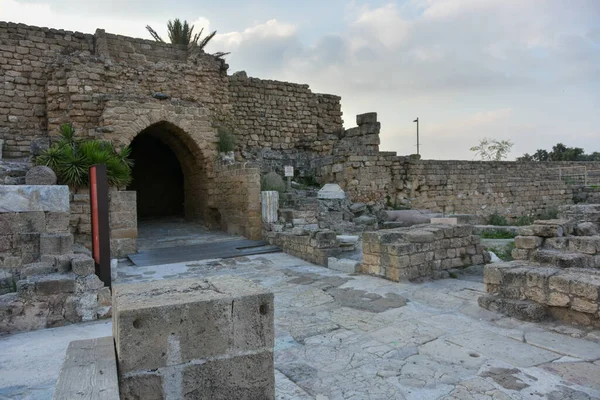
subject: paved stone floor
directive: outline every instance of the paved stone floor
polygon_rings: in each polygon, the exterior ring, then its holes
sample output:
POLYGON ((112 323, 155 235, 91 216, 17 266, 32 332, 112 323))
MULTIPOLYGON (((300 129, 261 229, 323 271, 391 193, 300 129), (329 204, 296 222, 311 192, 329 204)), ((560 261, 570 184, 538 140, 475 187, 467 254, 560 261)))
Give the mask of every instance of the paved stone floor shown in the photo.
MULTIPOLYGON (((558 324, 532 324, 505 317, 479 308, 475 300, 483 293, 483 285, 477 276, 414 284, 400 284, 369 276, 345 274, 319 267, 282 253, 223 260, 212 260, 148 267, 120 265, 118 283, 125 283, 182 277, 234 274, 254 281, 271 289, 275 294, 276 349, 275 356, 277 399, 600 399, 600 332, 583 330, 558 324)), ((110 335, 110 322, 97 322, 9 336, 0 339, 0 398, 43 399, 50 394, 68 342, 77 338, 110 335)))

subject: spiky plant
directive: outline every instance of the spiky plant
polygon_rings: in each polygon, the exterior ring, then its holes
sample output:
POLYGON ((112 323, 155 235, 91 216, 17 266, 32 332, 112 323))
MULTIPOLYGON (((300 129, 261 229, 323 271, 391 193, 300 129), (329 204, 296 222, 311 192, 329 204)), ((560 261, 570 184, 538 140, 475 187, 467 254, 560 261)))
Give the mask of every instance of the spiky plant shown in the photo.
POLYGON ((76 137, 74 129, 71 124, 63 124, 60 128, 61 137, 55 144, 38 156, 35 160, 36 165, 45 165, 53 169, 61 183, 74 187, 86 186, 89 182, 89 167, 96 164, 106 164, 108 181, 111 186, 127 186, 131 181, 131 169, 134 163, 129 157, 132 151, 127 147, 117 151, 111 142, 92 139, 86 140, 76 137))
MULTIPOLYGON (((204 28, 203 28, 196 34, 193 33, 194 25, 190 25, 185 19, 183 23, 177 18, 172 21, 170 19, 167 24, 167 28, 169 39, 172 44, 191 46, 197 47, 198 49, 203 51, 207 44, 213 39, 217 32, 216 30, 207 35, 201 39, 204 28)), ((146 28, 155 41, 165 43, 165 42, 162 38, 151 26, 147 25, 146 28)), ((212 55, 218 58, 221 58, 231 53, 228 52, 218 52, 212 55)))

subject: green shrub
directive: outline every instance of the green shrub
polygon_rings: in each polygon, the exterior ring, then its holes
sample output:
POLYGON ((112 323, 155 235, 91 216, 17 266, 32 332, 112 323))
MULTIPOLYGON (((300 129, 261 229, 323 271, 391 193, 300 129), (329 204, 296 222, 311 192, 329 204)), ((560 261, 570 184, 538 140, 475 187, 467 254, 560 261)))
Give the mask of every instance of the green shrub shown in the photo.
POLYGON ((234 134, 230 131, 224 128, 218 128, 218 152, 232 152, 235 148, 235 138, 234 134))
POLYGON ((87 140, 76 137, 74 129, 71 124, 62 124, 60 128, 61 137, 59 141, 43 152, 35 160, 35 164, 48 166, 55 172, 60 183, 75 187, 88 186, 89 174, 89 167, 96 164, 105 164, 107 168, 108 183, 113 186, 127 186, 131 181, 131 169, 133 162, 129 157, 131 152, 128 146, 119 151, 116 150, 111 142, 92 139, 87 140))
POLYGON ((261 191, 277 191, 281 193, 286 192, 286 185, 283 179, 280 175, 275 172, 269 172, 261 178, 261 191))
POLYGON ((495 212, 488 217, 488 225, 503 226, 508 226, 509 224, 507 218, 495 212))

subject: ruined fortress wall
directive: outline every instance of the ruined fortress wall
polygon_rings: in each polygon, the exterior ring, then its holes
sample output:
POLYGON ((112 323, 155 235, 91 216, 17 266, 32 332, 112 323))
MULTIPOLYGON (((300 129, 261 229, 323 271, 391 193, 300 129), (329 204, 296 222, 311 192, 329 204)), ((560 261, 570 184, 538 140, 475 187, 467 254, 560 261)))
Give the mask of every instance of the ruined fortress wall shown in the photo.
POLYGON ((317 173, 322 182, 338 182, 353 201, 367 202, 371 201, 388 203, 393 206, 450 213, 465 213, 487 216, 496 213, 512 218, 527 215, 535 216, 554 209, 560 205, 573 203, 573 186, 559 180, 559 168, 565 173, 576 167, 581 171, 586 166, 590 169, 599 169, 600 163, 564 162, 537 163, 422 160, 412 160, 407 157, 399 157, 392 153, 380 153, 376 155, 337 157, 333 163, 320 167, 317 173))
POLYGON ((330 133, 343 131, 341 112, 340 97, 329 95, 315 94, 305 85, 254 78, 248 78, 243 74, 235 74, 229 78, 229 90, 238 141, 236 142, 242 150, 253 148, 269 148, 275 151, 293 149, 309 150, 319 153, 331 152, 334 143, 327 137, 330 133))
POLYGON ((574 167, 588 166, 593 169, 600 167, 600 163, 556 162, 539 163, 533 162, 492 162, 424 160, 410 162, 406 164, 403 188, 396 193, 396 200, 409 199, 413 208, 424 208, 451 213, 469 213, 481 215, 489 215, 496 212, 512 218, 524 215, 537 215, 563 204, 573 203, 573 191, 571 186, 560 180, 560 169, 569 171, 574 167))
POLYGON ((5 140, 4 156, 8 158, 29 155, 32 140, 44 137, 47 131, 47 123, 45 102, 47 77, 46 68, 57 56, 69 51, 93 51, 93 35, 76 32, 36 27, 19 24, 0 22, 0 138, 5 140))

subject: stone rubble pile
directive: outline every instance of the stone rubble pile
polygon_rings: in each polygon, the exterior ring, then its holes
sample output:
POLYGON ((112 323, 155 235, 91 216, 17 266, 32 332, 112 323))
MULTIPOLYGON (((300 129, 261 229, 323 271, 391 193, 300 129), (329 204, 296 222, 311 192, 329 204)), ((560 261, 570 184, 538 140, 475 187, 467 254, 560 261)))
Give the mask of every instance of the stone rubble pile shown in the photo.
POLYGON ((512 256, 516 261, 485 266, 484 280, 488 294, 479 299, 479 303, 482 307, 503 312, 522 319, 542 320, 548 316, 584 325, 600 326, 600 234, 600 205, 571 205, 561 207, 559 215, 560 219, 535 221, 533 225, 519 228, 520 235, 515 238, 515 248, 512 256))

